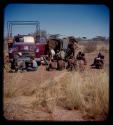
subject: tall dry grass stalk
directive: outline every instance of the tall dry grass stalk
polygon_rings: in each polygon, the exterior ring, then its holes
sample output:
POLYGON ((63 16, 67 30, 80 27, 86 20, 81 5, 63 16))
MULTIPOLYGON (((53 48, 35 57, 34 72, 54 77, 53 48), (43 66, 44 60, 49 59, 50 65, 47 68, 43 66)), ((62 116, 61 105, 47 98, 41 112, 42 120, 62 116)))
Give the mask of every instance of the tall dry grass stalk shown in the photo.
POLYGON ((40 106, 47 107, 49 113, 53 112, 54 109, 56 105, 62 106, 68 109, 78 109, 82 111, 88 116, 90 116, 96 119, 99 117, 101 119, 106 119, 108 113, 109 105, 109 77, 107 73, 103 70, 96 70, 95 69, 91 70, 82 72, 68 72, 64 71, 64 73, 59 77, 55 77, 55 79, 50 79, 45 82, 46 83, 41 84, 33 83, 32 79, 31 81, 23 80, 26 78, 22 77, 18 77, 19 73, 18 75, 14 74, 14 76, 10 79, 9 83, 4 86, 4 89, 5 97, 22 96, 31 96, 35 94, 36 98, 32 103, 32 108, 34 108, 40 106), (20 80, 24 82, 20 83, 20 80), (17 81, 14 84, 13 81, 17 81))
MULTIPOLYGON (((7 82, 8 81, 7 83, 5 79, 4 80, 4 96, 7 97, 12 98, 10 97, 15 97, 18 90, 18 83, 19 85, 22 78, 22 76, 18 74, 14 73, 16 74, 11 75, 13 74, 7 74, 7 80, 8 78, 7 82)), ((6 77, 6 73, 4 71, 4 77, 6 77)))
MULTIPOLYGON (((109 79, 108 75, 105 71, 101 70, 97 71, 93 70, 94 71, 86 71, 82 73, 78 72, 65 72, 63 77, 60 79, 53 80, 49 81, 48 85, 44 88, 43 87, 43 92, 38 93, 42 95, 37 97, 37 102, 42 102, 39 104, 42 104, 48 106, 50 112, 52 112, 54 109, 55 105, 59 105, 69 109, 79 109, 89 116, 96 118, 105 119, 108 113, 109 101, 109 79), (42 101, 39 101, 40 100, 42 101)), ((41 91, 41 87, 40 90, 41 91)))
POLYGON ((95 118, 99 116, 100 118, 104 118, 106 117, 108 113, 109 101, 109 78, 106 72, 102 71, 92 71, 94 72, 85 71, 85 72, 81 74, 78 72, 74 72, 76 73, 71 74, 71 80, 66 89, 67 96, 67 100, 66 105, 71 108, 75 108, 83 110, 86 113, 90 116, 94 117, 95 118))

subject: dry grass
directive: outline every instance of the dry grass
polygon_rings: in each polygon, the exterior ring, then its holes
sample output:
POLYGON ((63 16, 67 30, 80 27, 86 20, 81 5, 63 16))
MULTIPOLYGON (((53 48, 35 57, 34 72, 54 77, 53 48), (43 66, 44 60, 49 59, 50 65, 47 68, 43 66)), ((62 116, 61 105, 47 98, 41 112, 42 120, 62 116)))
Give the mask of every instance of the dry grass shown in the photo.
POLYGON ((36 83, 28 82, 27 80, 26 84, 24 81, 19 87, 18 85, 20 80, 22 80, 22 77, 17 78, 17 74, 13 74, 15 75, 10 79, 9 83, 5 89, 4 94, 5 92, 5 97, 11 98, 17 96, 23 95, 24 96, 36 96, 36 98, 32 103, 32 109, 37 108, 41 106, 47 108, 47 112, 51 113, 53 112, 56 105, 62 106, 68 109, 78 109, 82 111, 84 111, 83 112, 87 118, 99 119, 101 120, 106 119, 108 113, 109 99, 109 78, 107 73, 103 70, 91 70, 89 71, 85 71, 81 73, 79 72, 68 72, 64 71, 63 75, 59 78, 55 78, 54 80, 50 79, 41 85, 37 85, 36 83), (12 82, 16 80, 16 83, 12 82))
POLYGON ((107 44, 100 42, 97 47, 97 51, 109 52, 109 44, 107 44))
POLYGON ((104 71, 94 72, 88 72, 86 71, 85 73, 80 75, 78 72, 74 73, 71 78, 72 78, 70 85, 68 86, 67 93, 68 102, 70 102, 70 106, 69 103, 65 103, 70 107, 71 107, 79 109, 84 110, 87 115, 95 118, 100 117, 100 119, 105 119, 108 113, 109 97, 109 81, 108 76, 104 71))
POLYGON ((84 51, 87 53, 90 53, 96 50, 97 48, 97 43, 95 42, 87 42, 85 45, 84 51))
MULTIPOLYGON (((43 82, 43 73, 42 76, 38 80, 31 77, 30 78, 29 71, 27 75, 24 73, 8 73, 9 69, 9 65, 5 62, 4 71, 4 105, 6 99, 7 101, 7 97, 12 103, 11 99, 15 98, 13 97, 18 97, 19 101, 17 102, 21 101, 20 96, 33 98, 34 99, 30 101, 28 99, 27 103, 30 102, 31 106, 32 105, 30 110, 40 109, 40 107, 46 107, 46 111, 50 113, 52 113, 53 112, 56 105, 64 107, 67 109, 77 109, 82 111, 85 116, 85 118, 91 120, 91 119, 96 120, 104 120, 107 118, 109 107, 109 75, 104 69, 100 70, 94 70, 96 69, 91 70, 87 70, 83 72, 75 71, 77 72, 69 72, 63 71, 62 75, 55 77, 51 79, 48 78, 47 80, 43 82)), ((86 52, 101 51, 108 52, 109 50, 109 46, 106 46, 104 43, 94 44, 90 42, 83 45, 85 53, 86 52)), ((37 71, 35 75, 37 75, 38 77, 37 71)), ((22 104, 25 106, 27 105, 22 104)))
POLYGON ((19 78, 18 75, 16 73, 12 75, 13 74, 7 74, 6 72, 5 73, 5 68, 4 70, 4 77, 6 77, 7 77, 8 80, 8 82, 5 81, 7 81, 5 78, 4 80, 4 96, 7 97, 12 98, 10 97, 15 97, 18 90, 18 86, 17 88, 19 82, 21 78, 21 75, 19 78), (6 76, 6 74, 8 75, 6 76))
POLYGON ((89 41, 88 43, 88 41, 84 43, 81 43, 82 46, 84 46, 84 52, 89 53, 96 51, 109 52, 109 44, 106 44, 102 41, 91 41, 93 42, 89 41))
POLYGON ((107 73, 102 70, 100 71, 95 71, 91 72, 85 71, 85 72, 81 74, 78 72, 69 73, 65 73, 64 77, 61 78, 63 79, 54 80, 56 81, 51 81, 42 91, 40 90, 39 94, 37 97, 37 102, 36 100, 33 104, 33 107, 40 103, 41 105, 49 107, 48 108, 50 113, 51 112, 54 110, 55 105, 58 105, 63 106, 68 109, 79 109, 85 113, 88 117, 91 117, 95 119, 106 119, 108 113, 109 97, 109 79, 107 73), (49 85, 49 84, 53 84, 53 86, 49 85))
MULTIPOLYGON (((87 70, 83 72, 75 71, 77 72, 67 72, 64 70, 60 76, 52 78, 53 79, 48 79, 44 82, 39 79, 38 81, 28 77, 30 73, 8 73, 4 71, 4 98, 8 98, 11 99, 14 97, 18 97, 22 96, 27 97, 35 97, 31 102, 32 107, 31 108, 35 110, 35 108, 44 107, 46 107, 47 111, 47 112, 51 113, 53 112, 56 105, 65 107, 67 109, 77 109, 81 110, 85 114, 86 118, 93 119, 97 119, 101 120, 106 119, 108 113, 109 99, 109 76, 104 69, 100 70, 93 69, 91 70, 87 70)), ((38 73, 34 74, 37 75, 37 74, 38 73)))

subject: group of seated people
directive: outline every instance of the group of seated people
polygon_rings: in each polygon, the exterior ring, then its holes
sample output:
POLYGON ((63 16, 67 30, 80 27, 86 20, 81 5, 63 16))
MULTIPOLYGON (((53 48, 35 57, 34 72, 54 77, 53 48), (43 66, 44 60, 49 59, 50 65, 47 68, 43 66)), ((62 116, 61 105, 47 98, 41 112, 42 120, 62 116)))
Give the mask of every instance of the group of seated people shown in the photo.
POLYGON ((48 54, 48 56, 47 54, 45 58, 44 59, 45 63, 47 67, 45 68, 48 70, 54 68, 55 69, 59 69, 59 70, 63 68, 64 67, 65 67, 64 61, 65 57, 65 53, 63 49, 62 48, 60 52, 58 49, 55 53, 54 49, 50 49, 50 50, 48 54))
POLYGON ((85 67, 85 66, 87 63, 85 56, 85 53, 84 53, 80 51, 79 51, 76 57, 72 54, 67 58, 67 60, 68 64, 66 68, 68 69, 68 68, 72 70, 73 68, 76 69, 77 69, 78 65, 79 67, 82 66, 80 67, 85 67))
POLYGON ((28 71, 36 71, 38 67, 37 63, 34 57, 30 57, 30 61, 29 62, 25 62, 25 61, 21 59, 22 55, 22 53, 18 53, 17 56, 18 57, 12 58, 14 59, 10 62, 11 64, 10 68, 11 66, 11 71, 15 70, 17 73, 18 70, 25 71, 25 70, 28 71))
MULTIPOLYGON (((77 62, 79 62, 80 65, 85 67, 86 64, 87 66, 87 62, 85 57, 85 53, 81 51, 80 50, 75 58, 73 52, 74 51, 68 50, 67 49, 67 54, 62 48, 61 51, 56 51, 56 54, 55 52, 52 48, 50 51, 51 51, 49 63, 48 67, 50 68, 55 67, 57 69, 64 69, 62 68, 70 69, 75 68, 77 66, 77 62)), ((98 56, 94 58, 94 61, 92 65, 91 64, 91 68, 97 68, 99 69, 103 68, 104 62, 104 55, 103 57, 102 53, 99 52, 98 56)))
POLYGON ((68 69, 72 68, 71 69, 74 67, 75 69, 76 64, 76 60, 83 60, 83 62, 86 66, 86 62, 85 55, 83 52, 79 52, 76 58, 74 56, 73 51, 69 50, 60 49, 62 50, 59 51, 58 49, 56 52, 52 49, 50 49, 49 59, 46 58, 46 63, 48 67, 48 69, 53 68, 57 68, 55 69, 61 70, 65 68, 68 69), (50 61, 47 62, 48 59, 50 61))
MULTIPOLYGON (((78 53, 76 57, 74 57, 73 53, 70 53, 70 55, 66 56, 66 51, 63 49, 60 50, 62 51, 57 50, 56 53, 52 48, 50 51, 50 54, 47 55, 45 59, 45 56, 43 59, 46 65, 46 69, 48 70, 54 68, 60 70, 65 69, 63 68, 70 69, 75 68, 76 64, 77 66, 77 61, 81 61, 83 64, 84 65, 88 64, 87 63, 85 56, 85 53, 81 52, 82 51, 78 52, 78 53)), ((16 71, 20 70, 23 71, 27 70, 25 71, 36 71, 38 67, 38 65, 34 57, 30 57, 30 61, 29 62, 25 62, 25 61, 21 59, 22 55, 21 53, 18 53, 18 57, 13 59, 11 62, 11 69, 16 71)), ((93 68, 99 68, 97 69, 103 68, 104 62, 104 56, 99 52, 98 56, 94 58, 93 64, 89 66, 91 66, 93 68)))

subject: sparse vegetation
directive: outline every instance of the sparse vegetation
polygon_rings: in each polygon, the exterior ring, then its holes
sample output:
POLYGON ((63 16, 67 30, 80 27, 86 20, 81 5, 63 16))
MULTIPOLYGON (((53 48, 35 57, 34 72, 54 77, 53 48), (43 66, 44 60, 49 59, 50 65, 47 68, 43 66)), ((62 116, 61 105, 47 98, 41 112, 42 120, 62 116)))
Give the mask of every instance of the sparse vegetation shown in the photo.
POLYGON ((96 51, 107 52, 109 52, 109 44, 104 42, 105 41, 84 41, 86 42, 80 41, 80 45, 84 46, 84 52, 89 53, 96 51))
MULTIPOLYGON (((4 96, 8 98, 8 97, 12 98, 10 97, 15 97, 16 95, 16 93, 18 89, 16 85, 18 84, 18 82, 20 79, 17 74, 13 74, 12 76, 8 75, 7 77, 9 78, 7 84, 5 80, 4 81, 4 96), (14 81, 15 81, 15 82, 14 83, 14 81)), ((4 72, 4 74, 5 74, 5 73, 4 72)))
MULTIPOLYGON (((89 117, 96 119, 99 117, 102 121, 102 119, 106 119, 108 113, 109 91, 109 80, 108 76, 105 71, 93 72, 89 72, 85 71, 85 73, 80 74, 79 72, 69 73, 65 73, 65 81, 64 79, 60 79, 57 81, 53 81, 58 83, 52 88, 49 86, 44 89, 43 93, 39 93, 43 95, 42 96, 38 96, 37 100, 33 103, 33 106, 39 106, 39 103, 43 106, 47 106, 50 112, 51 112, 54 110, 54 106, 57 105, 63 106, 64 107, 68 109, 79 109, 84 112, 85 115, 87 115, 87 119, 89 117), (37 101, 38 103, 36 103, 37 101)), ((50 83, 53 84, 55 83, 50 83)))
POLYGON ((97 47, 97 51, 105 52, 109 52, 109 45, 104 43, 100 42, 97 47))
MULTIPOLYGON (((101 70, 97 72, 85 71, 84 73, 76 72, 71 73, 67 72, 65 72, 63 77, 54 81, 51 81, 53 80, 48 81, 46 85, 37 89, 35 88, 29 87, 29 89, 24 89, 20 88, 16 89, 15 88, 12 83, 9 86, 5 95, 5 96, 9 98, 16 96, 17 96, 17 91, 21 93, 19 94, 25 96, 25 93, 29 92, 32 88, 32 91, 34 90, 34 94, 36 95, 36 99, 32 102, 32 108, 36 108, 40 106, 45 107, 47 107, 47 112, 52 113, 54 109, 55 106, 58 105, 65 107, 67 109, 78 109, 84 112, 84 114, 88 117, 86 118, 91 117, 95 119, 96 119, 99 117, 101 119, 106 119, 108 112, 109 92, 109 79, 107 73, 102 70, 101 70)), ((32 96, 33 94, 31 92, 31 95, 30 94, 26 96, 28 96, 32 96)))
POLYGON ((87 42, 85 45, 84 51, 87 53, 90 53, 96 50, 97 48, 97 43, 95 42, 87 42))
POLYGON ((108 75, 103 71, 99 71, 97 75, 97 72, 87 72, 87 71, 83 74, 82 74, 75 72, 71 77, 71 81, 68 86, 67 89, 67 98, 68 102, 66 102, 66 105, 68 105, 68 107, 73 108, 84 110, 87 114, 87 115, 91 116, 95 118, 97 118, 97 116, 100 116, 100 118, 106 118, 107 113, 108 114, 109 90, 109 82, 108 75), (69 102, 71 103, 68 103, 69 102))

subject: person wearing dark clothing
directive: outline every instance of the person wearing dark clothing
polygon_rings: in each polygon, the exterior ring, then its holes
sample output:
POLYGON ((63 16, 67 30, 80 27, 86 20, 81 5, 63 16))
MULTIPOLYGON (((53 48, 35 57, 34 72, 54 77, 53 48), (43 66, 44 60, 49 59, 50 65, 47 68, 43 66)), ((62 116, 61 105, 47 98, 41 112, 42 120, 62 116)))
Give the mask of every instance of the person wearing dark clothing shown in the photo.
POLYGON ((68 47, 68 51, 69 57, 72 53, 74 57, 74 49, 73 44, 69 44, 68 47))
POLYGON ((82 56, 81 57, 82 53, 81 50, 77 55, 76 59, 79 60, 81 60, 82 56))
POLYGON ((79 51, 76 57, 78 67, 80 71, 84 71, 85 69, 85 65, 87 65, 87 62, 85 57, 85 53, 84 53, 80 51, 80 53, 79 51))
POLYGON ((16 73, 18 70, 17 65, 17 61, 14 57, 10 62, 11 63, 11 67, 10 67, 12 72, 12 70, 15 70, 16 73))
POLYGON ((80 51, 77 55, 76 59, 79 60, 83 60, 85 65, 86 65, 87 61, 86 63, 85 54, 84 53, 80 51))
POLYGON ((74 56, 74 50, 75 52, 74 48, 74 44, 75 40, 73 37, 69 37, 69 42, 67 48, 66 54, 66 58, 67 58, 72 55, 74 56))
POLYGON ((102 68, 104 64, 104 55, 103 55, 99 52, 98 56, 94 58, 93 64, 91 64, 91 67, 100 68, 102 68))
POLYGON ((72 56, 74 57, 74 49, 67 48, 65 58, 66 62, 67 60, 70 56, 72 56))
POLYGON ((72 53, 67 59, 67 64, 66 69, 70 70, 71 71, 73 70, 71 69, 76 69, 76 61, 74 56, 73 55, 72 53))

